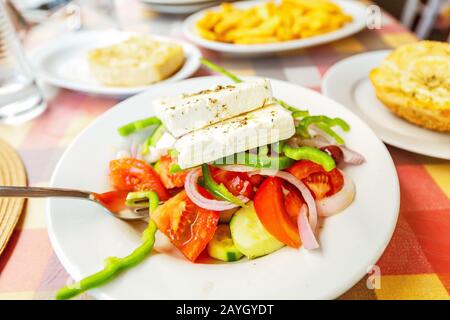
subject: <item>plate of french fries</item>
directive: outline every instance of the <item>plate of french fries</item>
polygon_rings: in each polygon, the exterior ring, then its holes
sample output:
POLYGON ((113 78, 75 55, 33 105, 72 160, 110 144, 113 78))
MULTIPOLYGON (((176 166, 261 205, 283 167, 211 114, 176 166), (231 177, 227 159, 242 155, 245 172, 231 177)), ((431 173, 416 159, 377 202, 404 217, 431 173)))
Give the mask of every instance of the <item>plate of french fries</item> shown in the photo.
POLYGON ((184 32, 189 39, 202 47, 217 51, 235 54, 260 54, 292 50, 309 47, 329 42, 346 37, 363 29, 366 25, 366 6, 356 1, 342 0, 279 0, 264 1, 241 1, 233 3, 225 2, 216 7, 206 9, 189 16, 184 23, 184 32))

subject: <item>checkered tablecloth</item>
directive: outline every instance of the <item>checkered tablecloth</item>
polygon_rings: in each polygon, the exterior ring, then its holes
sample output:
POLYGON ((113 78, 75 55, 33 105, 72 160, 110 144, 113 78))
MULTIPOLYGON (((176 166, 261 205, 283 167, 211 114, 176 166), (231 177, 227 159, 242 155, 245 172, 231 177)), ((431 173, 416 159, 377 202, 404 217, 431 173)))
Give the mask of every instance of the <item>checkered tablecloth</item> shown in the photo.
MULTIPOLYGON (((450 287, 450 162, 418 155, 392 147, 388 147, 397 169, 401 190, 401 211, 393 238, 377 265, 382 273, 378 289, 368 289, 366 276, 340 298, 345 299, 449 299, 450 287)), ((33 186, 46 186, 58 160, 68 145, 80 131, 118 101, 111 99, 91 96, 62 89, 51 102, 47 111, 40 117, 28 123, 17 126, 0 125, 0 136, 17 149, 24 161, 28 172, 29 184, 33 186)), ((320 91, 322 75, 336 62, 351 55, 372 50, 392 48, 416 39, 391 17, 384 15, 382 28, 378 30, 365 30, 352 37, 328 44, 288 54, 265 58, 238 59, 203 50, 204 55, 239 75, 257 75, 285 80, 320 91)), ((0 258, 0 299, 52 299, 55 290, 67 283, 69 276, 59 262, 49 242, 45 220, 46 200, 31 199, 21 220, 14 233, 6 250, 0 258)), ((154 32, 182 38, 180 27, 183 18, 159 15, 147 11, 143 12, 137 3, 127 0, 127 12, 134 12, 134 16, 121 24, 128 29, 154 32)), ((203 69, 197 72, 196 76, 207 75, 207 71, 203 69)), ((80 299, 88 299, 90 295, 83 295, 80 299)))

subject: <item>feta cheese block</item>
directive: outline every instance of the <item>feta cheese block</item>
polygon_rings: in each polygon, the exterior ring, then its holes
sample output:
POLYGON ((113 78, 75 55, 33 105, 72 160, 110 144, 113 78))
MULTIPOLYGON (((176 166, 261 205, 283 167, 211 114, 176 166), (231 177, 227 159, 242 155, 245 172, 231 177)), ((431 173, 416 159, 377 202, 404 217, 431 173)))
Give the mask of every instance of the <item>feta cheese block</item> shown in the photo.
POLYGON ((175 144, 175 148, 178 152, 178 163, 183 169, 192 167, 216 160, 239 152, 246 151, 261 146, 277 142, 289 138, 295 134, 295 126, 291 113, 277 104, 273 104, 268 106, 224 121, 220 123, 211 125, 205 128, 194 131, 178 139, 175 144))
POLYGON ((265 79, 252 81, 229 85, 219 85, 214 88, 190 94, 184 94, 178 97, 161 99, 153 102, 155 114, 164 124, 173 136, 179 137, 190 132, 233 117, 262 107, 272 103, 272 90, 269 80, 265 79))

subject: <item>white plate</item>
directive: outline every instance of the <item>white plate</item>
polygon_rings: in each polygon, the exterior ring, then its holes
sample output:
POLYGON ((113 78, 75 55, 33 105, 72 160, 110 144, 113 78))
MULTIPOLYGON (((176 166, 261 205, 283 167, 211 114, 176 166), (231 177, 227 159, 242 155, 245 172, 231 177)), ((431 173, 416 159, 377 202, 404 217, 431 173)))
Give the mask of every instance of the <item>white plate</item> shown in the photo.
MULTIPOLYGON (((391 238, 397 219, 399 207, 399 186, 395 168, 387 149, 366 124, 343 106, 311 90, 279 80, 271 80, 276 96, 290 103, 308 106, 313 115, 317 113, 343 117, 348 121, 353 130, 345 136, 349 146, 361 152, 367 159, 366 163, 357 167, 349 167, 344 170, 356 182, 357 194, 354 203, 342 213, 326 220, 319 236, 321 249, 309 252, 301 249, 284 248, 270 255, 249 261, 245 259, 239 262, 230 264, 193 264, 174 252, 154 254, 132 270, 126 272, 110 283, 91 292, 95 297, 106 299, 327 299, 336 298, 355 284, 379 258, 391 238)), ((59 162, 51 180, 51 186, 68 187, 99 191, 108 190, 108 162, 115 157, 115 146, 123 145, 123 139, 118 136, 116 129, 125 123, 152 115, 151 101, 165 95, 173 95, 200 90, 216 84, 228 84, 230 80, 220 77, 203 77, 183 81, 176 84, 162 84, 122 102, 102 115, 78 137, 66 151, 59 162)), ((56 253, 63 265, 73 278, 77 280, 99 270, 107 256, 124 256, 140 244, 140 236, 135 228, 104 213, 102 209, 93 203, 76 200, 51 199, 48 206, 47 219, 50 238, 56 253)))
MULTIPOLYGON (((31 54, 31 61, 39 78, 53 85, 60 87, 93 94, 113 96, 129 96, 143 91, 153 86, 154 84, 136 87, 113 87, 100 84, 90 72, 87 60, 87 53, 94 48, 105 46, 125 40, 136 33, 112 31, 89 31, 69 34, 64 36, 37 50, 31 54)), ((186 61, 179 71, 167 79, 160 82, 161 83, 174 82, 191 76, 198 68, 200 64, 199 59, 201 55, 200 51, 194 46, 186 42, 161 36, 151 35, 154 38, 161 41, 168 41, 175 42, 182 45, 185 55, 186 61)))
POLYGON ((382 61, 390 51, 383 50, 356 55, 343 60, 336 64, 328 70, 324 77, 322 85, 322 92, 327 96, 339 102, 361 117, 375 132, 382 140, 389 144, 402 149, 425 155, 446 159, 450 159, 450 133, 441 133, 428 130, 412 124, 390 112, 377 98, 373 87, 368 76, 370 70, 380 65, 382 61))
MULTIPOLYGON (((317 36, 298 40, 294 40, 276 43, 246 45, 238 44, 233 44, 207 40, 199 36, 195 29, 195 23, 204 16, 206 10, 203 10, 188 17, 183 24, 183 31, 190 40, 203 47, 213 50, 229 53, 242 55, 265 54, 285 51, 309 47, 337 40, 353 34, 363 29, 366 25, 366 6, 355 1, 341 0, 331 0, 340 6, 345 12, 353 17, 353 21, 347 24, 342 28, 332 32, 317 36)), ((239 8, 246 8, 267 2, 268 1, 241 1, 233 4, 239 8)), ((219 10, 220 7, 206 9, 208 10, 219 10)))
POLYGON ((222 0, 212 1, 189 1, 177 3, 168 2, 156 0, 154 1, 141 0, 144 4, 156 12, 168 14, 190 14, 206 8, 207 8, 220 4, 222 0))

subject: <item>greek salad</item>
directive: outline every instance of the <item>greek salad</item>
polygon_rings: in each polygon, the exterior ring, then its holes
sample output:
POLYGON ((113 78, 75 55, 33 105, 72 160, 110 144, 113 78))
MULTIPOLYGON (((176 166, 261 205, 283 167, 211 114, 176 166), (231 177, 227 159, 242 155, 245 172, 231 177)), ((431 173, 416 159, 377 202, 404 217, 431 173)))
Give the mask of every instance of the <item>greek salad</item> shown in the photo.
POLYGON ((285 246, 297 249, 315 250, 321 246, 318 220, 341 212, 353 202, 356 191, 353 181, 342 169, 347 165, 361 165, 365 157, 346 146, 343 134, 351 129, 345 120, 324 115, 310 115, 307 110, 299 110, 274 96, 270 81, 266 79, 243 81, 234 75, 203 58, 204 65, 229 77, 235 83, 228 85, 216 85, 198 92, 187 93, 174 97, 165 97, 153 102, 155 116, 126 124, 117 129, 120 135, 130 140, 144 131, 148 133, 140 143, 132 143, 130 150, 121 150, 109 164, 109 178, 113 189, 125 192, 127 207, 145 198, 150 209, 149 224, 143 235, 143 244, 126 258, 108 258, 104 270, 80 281, 76 286, 66 287, 58 291, 57 298, 66 299, 105 282, 121 271, 139 263, 152 251, 157 230, 163 233, 188 261, 195 262, 203 255, 225 262, 233 262, 245 258, 252 259, 267 255, 285 246))

